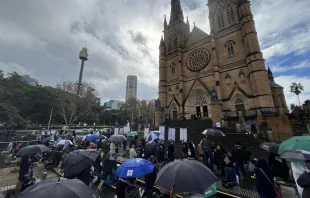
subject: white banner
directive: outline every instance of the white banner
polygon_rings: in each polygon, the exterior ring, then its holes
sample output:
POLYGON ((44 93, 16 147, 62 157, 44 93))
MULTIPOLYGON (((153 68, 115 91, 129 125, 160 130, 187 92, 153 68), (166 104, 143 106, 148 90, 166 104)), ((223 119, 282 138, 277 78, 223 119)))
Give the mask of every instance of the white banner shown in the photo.
POLYGON ((119 128, 114 128, 114 135, 117 135, 119 130, 119 128))
POLYGON ((172 140, 175 141, 175 128, 169 128, 168 133, 168 140, 172 140))
POLYGON ((147 137, 149 133, 149 128, 145 128, 144 131, 144 138, 148 138, 147 137))
POLYGON ((120 128, 119 130, 119 134, 124 134, 124 130, 125 132, 124 128, 120 128))
POLYGON ((187 128, 180 128, 180 140, 182 140, 186 142, 187 142, 187 128))
POLYGON ((160 134, 159 139, 161 140, 165 140, 165 126, 160 126, 159 129, 160 134))

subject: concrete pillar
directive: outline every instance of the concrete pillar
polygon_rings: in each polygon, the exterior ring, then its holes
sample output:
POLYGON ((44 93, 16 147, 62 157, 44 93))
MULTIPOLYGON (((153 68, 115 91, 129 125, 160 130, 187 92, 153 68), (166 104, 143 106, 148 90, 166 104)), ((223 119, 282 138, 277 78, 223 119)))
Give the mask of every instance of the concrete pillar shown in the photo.
POLYGON ((211 110, 211 117, 213 124, 214 126, 217 121, 221 121, 223 116, 222 113, 222 105, 220 101, 211 101, 210 108, 211 108, 210 112, 211 110))

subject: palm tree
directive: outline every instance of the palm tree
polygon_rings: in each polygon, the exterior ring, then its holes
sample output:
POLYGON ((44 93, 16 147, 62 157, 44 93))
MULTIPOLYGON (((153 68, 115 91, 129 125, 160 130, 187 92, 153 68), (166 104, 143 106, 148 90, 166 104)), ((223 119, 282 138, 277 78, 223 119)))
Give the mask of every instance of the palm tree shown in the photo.
POLYGON ((290 90, 291 92, 296 94, 298 98, 299 104, 299 106, 301 106, 299 96, 302 92, 303 90, 304 92, 304 88, 302 84, 300 83, 293 82, 290 87, 290 90))

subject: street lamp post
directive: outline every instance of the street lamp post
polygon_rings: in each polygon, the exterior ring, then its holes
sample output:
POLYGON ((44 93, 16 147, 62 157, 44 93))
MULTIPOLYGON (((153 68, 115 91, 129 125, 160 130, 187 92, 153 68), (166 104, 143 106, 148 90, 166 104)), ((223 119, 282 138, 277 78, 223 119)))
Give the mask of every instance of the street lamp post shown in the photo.
POLYGON ((79 53, 79 57, 81 60, 81 64, 79 78, 77 92, 78 96, 80 93, 80 91, 82 83, 82 78, 84 66, 84 62, 88 60, 88 52, 86 47, 83 47, 81 51, 79 53))

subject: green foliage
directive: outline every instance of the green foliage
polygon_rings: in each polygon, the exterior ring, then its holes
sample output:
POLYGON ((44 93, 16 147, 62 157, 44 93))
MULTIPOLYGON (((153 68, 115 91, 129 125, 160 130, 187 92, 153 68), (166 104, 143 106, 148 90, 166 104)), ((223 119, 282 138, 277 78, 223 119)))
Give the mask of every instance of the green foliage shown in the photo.
POLYGON ((127 121, 129 121, 133 127, 133 130, 137 130, 139 124, 143 127, 143 126, 147 124, 153 124, 154 115, 155 111, 155 106, 152 104, 144 100, 137 100, 133 98, 129 98, 121 107, 120 110, 109 110, 101 112, 100 117, 100 123, 102 124, 106 124, 115 125, 116 121, 121 126, 127 125, 127 121))
POLYGON ((304 88, 302 84, 300 83, 293 82, 290 87, 290 91, 293 93, 295 93, 298 98, 299 104, 300 105, 301 105, 300 103, 299 96, 302 92, 303 90, 304 92, 304 88))
POLYGON ((0 119, 0 123, 4 122, 11 126, 18 127, 25 127, 28 125, 38 125, 40 124, 47 125, 49 120, 51 109, 53 108, 52 124, 72 124, 80 121, 79 118, 88 123, 98 122, 99 118, 100 107, 94 104, 90 98, 90 97, 94 97, 95 89, 89 85, 86 93, 82 96, 78 96, 74 93, 59 87, 55 88, 41 85, 33 86, 29 85, 17 72, 10 73, 5 77, 2 71, 0 71, 0 108, 1 114, 0 119), (63 112, 64 108, 69 109, 72 104, 76 105, 74 111, 67 112, 73 118, 70 123, 66 121, 67 117, 65 117, 63 112), (87 100, 87 106, 85 104, 87 100))

